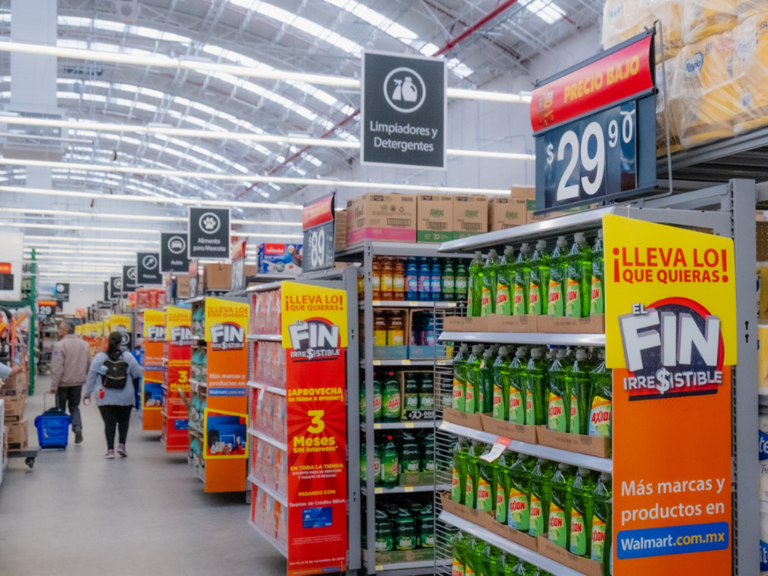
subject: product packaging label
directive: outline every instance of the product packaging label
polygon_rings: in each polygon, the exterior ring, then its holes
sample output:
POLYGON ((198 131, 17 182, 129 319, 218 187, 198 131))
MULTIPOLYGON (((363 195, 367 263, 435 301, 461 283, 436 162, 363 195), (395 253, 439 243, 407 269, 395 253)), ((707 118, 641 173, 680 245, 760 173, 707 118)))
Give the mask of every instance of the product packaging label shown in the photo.
POLYGON ((534 406, 533 394, 531 390, 526 390, 525 418, 525 423, 528 425, 536 425, 536 422, 534 406))
POLYGON ((590 314, 592 315, 603 314, 605 310, 604 298, 602 281, 593 275, 591 283, 591 291, 590 314))
POLYGON ((461 492, 459 471, 454 467, 452 471, 451 497, 451 501, 452 500, 456 502, 461 502, 461 492))
POLYGON ((506 513, 504 488, 501 484, 497 484, 497 492, 495 512, 495 517, 497 521, 501 523, 505 523, 507 514, 506 513))
POLYGON ((567 531, 565 511, 553 502, 550 505, 549 524, 548 537, 551 542, 565 549, 567 542, 567 531))
POLYGON ((486 316, 493 313, 491 303, 490 290, 483 285, 482 291, 481 308, 481 316, 486 316))
POLYGON ((526 314, 526 304, 524 300, 525 295, 524 291, 524 287, 520 284, 516 282, 514 288, 514 298, 513 315, 517 316, 521 316, 526 314))
POLYGON ((612 407, 612 401, 596 395, 592 403, 589 424, 589 436, 595 436, 610 437, 611 433, 612 407))
POLYGON ((509 421, 516 424, 525 424, 525 407, 523 403, 521 391, 510 386, 509 407, 509 421))
POLYGON ((541 500, 533 493, 531 494, 530 511, 530 518, 529 535, 535 537, 544 534, 545 530, 542 504, 541 500))
POLYGON ((496 304, 496 313, 500 315, 504 315, 508 316, 511 315, 512 311, 509 286, 501 283, 497 283, 496 304))
POLYGON ((591 538, 591 559, 602 564, 604 556, 606 533, 606 524, 595 515, 593 515, 591 538))
POLYGON ((566 420, 569 416, 565 414, 565 406, 562 398, 551 392, 550 391, 548 407, 548 428, 553 431, 562 432, 567 432, 566 420))
POLYGON ((540 315, 543 313, 542 306, 543 303, 540 297, 540 288, 538 284, 532 281, 529 286, 529 313, 533 315, 540 315))
POLYGON ((493 399, 492 414, 493 418, 498 419, 504 419, 504 411, 503 394, 502 389, 498 386, 494 384, 493 391, 493 399))
POLYGON ((552 317, 563 317, 565 312, 562 294, 562 284, 558 281, 551 279, 549 284, 548 301, 548 315, 552 317))
POLYGON ((585 530, 584 517, 574 508, 572 508, 571 516, 570 537, 570 549, 571 553, 580 556, 586 555, 587 543, 587 537, 585 530))
POLYGON ((478 482, 477 501, 477 509, 481 511, 488 512, 492 511, 492 507, 491 488, 490 484, 481 477, 478 482))
POLYGON ((581 318, 581 294, 579 282, 570 277, 567 279, 566 292, 566 306, 565 315, 568 317, 577 318, 581 318))
POLYGON ((474 482, 471 476, 468 474, 466 478, 465 500, 464 503, 466 507, 473 509, 475 508, 474 493, 474 482))
POLYGON ((452 562, 452 576, 466 576, 465 573, 464 564, 460 562, 457 558, 453 557, 452 562))
POLYGON ((512 487, 509 498, 508 511, 508 525, 513 528, 522 531, 527 531, 530 527, 530 507, 528 498, 525 494, 514 487, 512 487))

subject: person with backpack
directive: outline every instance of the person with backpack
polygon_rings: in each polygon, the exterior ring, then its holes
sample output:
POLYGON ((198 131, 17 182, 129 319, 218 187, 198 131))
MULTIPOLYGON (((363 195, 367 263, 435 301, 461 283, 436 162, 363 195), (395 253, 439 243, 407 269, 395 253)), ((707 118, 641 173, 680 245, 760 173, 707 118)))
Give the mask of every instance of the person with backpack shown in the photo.
POLYGON ((116 427, 119 434, 117 452, 121 457, 127 457, 126 444, 131 412, 134 404, 134 389, 133 382, 141 377, 143 373, 141 366, 130 352, 122 350, 122 335, 118 332, 113 332, 109 335, 107 351, 98 353, 93 359, 87 378, 84 399, 89 402, 92 394, 96 393, 96 401, 105 425, 105 433, 108 450, 104 458, 115 459, 115 443, 116 427))

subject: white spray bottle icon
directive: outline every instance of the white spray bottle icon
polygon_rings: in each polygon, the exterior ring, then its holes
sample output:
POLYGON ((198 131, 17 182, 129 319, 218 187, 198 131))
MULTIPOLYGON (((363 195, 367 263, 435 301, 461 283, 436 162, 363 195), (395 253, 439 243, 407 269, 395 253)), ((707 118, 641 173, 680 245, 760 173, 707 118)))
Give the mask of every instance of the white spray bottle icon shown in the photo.
POLYGON ((399 79, 392 79, 396 85, 396 87, 393 93, 392 98, 393 101, 402 101, 402 85, 403 81, 399 79))

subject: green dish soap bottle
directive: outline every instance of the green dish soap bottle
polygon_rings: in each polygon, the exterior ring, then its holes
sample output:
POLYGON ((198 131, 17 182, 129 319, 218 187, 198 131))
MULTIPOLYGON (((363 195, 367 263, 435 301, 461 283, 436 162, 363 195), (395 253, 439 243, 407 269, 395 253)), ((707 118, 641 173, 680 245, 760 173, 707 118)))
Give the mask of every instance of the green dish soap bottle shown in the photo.
POLYGON ((477 344, 472 347, 471 353, 466 362, 466 385, 465 408, 465 413, 470 414, 474 414, 480 411, 480 392, 482 384, 480 376, 480 366, 482 362, 484 349, 482 345, 477 344))
POLYGON ((590 373, 591 393, 588 435, 611 438, 612 433, 612 371, 605 367, 605 349, 600 349, 599 356, 600 364, 590 373))
POLYGON ((466 343, 462 343, 457 354, 454 359, 454 370, 452 390, 452 398, 451 407, 455 410, 465 413, 466 396, 467 361, 469 353, 469 348, 466 343))
POLYGON ((548 538, 553 544, 568 550, 570 531, 570 517, 572 505, 572 487, 574 480, 574 475, 571 467, 566 464, 560 463, 552 479, 552 499, 550 504, 548 538))
POLYGON ((467 576, 483 576, 483 552, 486 545, 482 540, 478 540, 474 538, 471 538, 467 547, 467 560, 465 574, 467 576))
POLYGON ((483 360, 480 367, 480 379, 481 385, 479 401, 479 412, 486 414, 492 412, 493 406, 493 368, 496 358, 496 347, 491 347, 483 353, 483 360))
POLYGON ((507 524, 507 512, 509 504, 509 498, 511 486, 511 478, 509 472, 509 465, 507 460, 506 453, 502 453, 498 459, 494 462, 496 481, 496 496, 495 517, 496 521, 502 524, 507 524))
POLYGON ((397 448, 394 442, 393 436, 386 436, 386 442, 382 450, 381 461, 381 486, 387 488, 393 488, 397 485, 399 474, 399 457, 397 448))
POLYGON ((574 481, 572 491, 572 503, 570 523, 570 552, 575 555, 590 559, 590 546, 593 512, 593 493, 595 489, 595 483, 592 472, 588 469, 579 467, 574 481))
POLYGON ((528 465, 530 461, 526 456, 519 454, 517 458, 510 468, 509 473, 511 481, 511 487, 509 497, 507 524, 514 529, 525 532, 529 531, 530 527, 531 476, 531 470, 528 465))
POLYGON ((590 311, 590 315, 597 315, 605 313, 604 274, 604 261, 603 232, 600 228, 594 245, 592 248, 592 263, 591 286, 590 311))
POLYGON ((481 317, 482 290, 483 284, 483 263, 481 251, 476 251, 469 268, 467 299, 467 317, 481 317))
POLYGON ((590 410, 591 390, 590 372, 594 369, 594 365, 590 360, 586 348, 578 348, 576 352, 576 359, 573 365, 572 376, 571 404, 570 419, 570 433, 574 434, 585 435, 588 433, 588 423, 590 410))
POLYGON ((544 356, 545 349, 540 348, 533 348, 531 351, 531 357, 528 363, 527 370, 526 405, 525 425, 542 425, 546 423, 546 408, 549 395, 549 385, 547 371, 547 362, 544 356))
POLYGON ((551 317, 563 317, 565 314, 565 289, 567 278, 567 265, 566 261, 567 241, 565 236, 559 236, 556 243, 556 246, 549 259, 550 270, 549 275, 549 284, 547 306, 547 314, 551 317))
POLYGON ((536 243, 536 249, 530 261, 530 277, 529 296, 528 313, 532 315, 545 315, 547 312, 547 305, 549 286, 550 267, 549 266, 549 256, 546 251, 547 249, 547 241, 541 240, 536 243))
POLYGON ((482 445, 474 441, 470 445, 466 458, 466 471, 465 492, 464 505, 471 509, 476 508, 479 479, 479 465, 478 463, 482 445))
POLYGON ((510 246, 506 246, 498 268, 496 300, 496 314, 507 316, 512 316, 512 307, 514 284, 514 249, 510 246))
POLYGON ((572 378, 572 364, 567 363, 567 353, 565 349, 559 349, 555 359, 549 367, 549 381, 550 387, 548 404, 547 425, 549 430, 566 433, 570 431, 570 414, 572 378))
MULTIPOLYGON (((483 458, 478 458, 479 473, 478 478, 477 501, 476 509, 483 512, 492 512, 496 499, 496 480, 494 477, 494 465, 483 458)), ((491 450, 491 446, 486 446, 482 455, 487 456, 491 450)))
POLYGON ((590 312, 592 265, 591 251, 583 233, 576 233, 574 237, 574 243, 567 258, 566 316, 573 318, 579 318, 588 317, 590 312))
POLYGON ((520 250, 518 257, 515 262, 514 269, 515 280, 514 284, 513 307, 513 316, 522 316, 528 313, 531 270, 530 258, 531 254, 529 243, 523 243, 520 250))
POLYGON ((517 350, 509 368, 509 376, 510 382, 508 395, 509 399, 508 421, 517 424, 525 424, 525 410, 527 383, 527 349, 521 346, 517 350))
POLYGON ((533 537, 539 536, 547 532, 550 506, 552 495, 552 481, 555 470, 555 465, 551 462, 539 457, 531 473, 531 506, 529 535, 533 537))
POLYGON ((496 298, 496 294, 498 282, 498 271, 499 261, 497 253, 495 249, 491 249, 486 260, 482 270, 481 316, 485 317, 491 314, 495 313, 496 298))
POLYGON ((452 561, 452 569, 451 576, 465 576, 466 562, 465 545, 463 535, 464 534, 456 532, 451 539, 452 561))
POLYGON ((492 414, 493 418, 504 421, 508 421, 509 400, 510 360, 507 346, 501 346, 499 350, 498 356, 493 366, 493 385, 492 414))
POLYGON ((591 536, 591 559, 601 564, 603 568, 603 576, 609 576, 611 559, 612 525, 612 479, 610 474, 602 473, 593 493, 593 512, 591 536))
POLYGON ((459 259, 456 267, 454 288, 455 296, 455 300, 459 302, 463 302, 467 300, 468 296, 469 280, 469 275, 467 267, 463 259, 459 259))

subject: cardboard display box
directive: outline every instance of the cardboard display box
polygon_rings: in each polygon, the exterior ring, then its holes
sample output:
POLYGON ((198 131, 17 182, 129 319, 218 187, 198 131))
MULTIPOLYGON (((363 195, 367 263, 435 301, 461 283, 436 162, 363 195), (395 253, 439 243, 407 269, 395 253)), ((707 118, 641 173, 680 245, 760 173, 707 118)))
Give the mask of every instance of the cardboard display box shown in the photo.
POLYGON ((546 426, 539 426, 537 432, 537 438, 540 445, 582 454, 604 458, 609 458, 612 444, 611 438, 566 433, 549 430, 546 426))
POLYGON ((481 415, 476 413, 472 414, 465 413, 446 406, 443 410, 443 420, 446 422, 452 423, 479 431, 484 431, 482 422, 481 415))
POLYGON ((452 239, 454 231, 453 204, 453 195, 419 194, 417 198, 417 211, 418 215, 417 226, 417 242, 444 242, 452 239))
POLYGON ((214 263, 212 264, 206 264, 204 270, 204 284, 205 290, 229 290, 231 287, 231 264, 225 263, 214 263))
POLYGON ((189 274, 176 274, 176 295, 177 299, 182 299, 190 297, 190 279, 189 274))
MULTIPOLYGON (((430 561, 434 559, 434 548, 422 548, 420 549, 381 552, 376 552, 376 556, 375 561, 376 565, 382 565, 424 561, 430 561)), ((368 556, 367 549, 363 548, 362 553, 364 562, 368 563, 368 556)))
POLYGON ((550 317, 545 315, 537 316, 537 331, 541 333, 557 333, 580 334, 605 334, 605 314, 600 315, 595 315, 584 318, 556 317, 550 317))
POLYGON ((345 209, 336 212, 335 219, 335 251, 338 252, 345 250, 347 247, 347 235, 348 231, 347 210, 345 209))
POLYGON ((453 195, 453 239, 460 239, 488 232, 488 200, 487 196, 480 194, 471 194, 469 195, 453 195))
POLYGON ((0 387, 0 396, 3 397, 26 396, 28 393, 28 374, 23 371, 9 377, 0 387))
POLYGON ((435 481, 435 472, 420 472, 418 473, 400 473, 398 481, 398 485, 402 487, 409 486, 423 486, 434 485, 435 481))
POLYGON ((544 556, 553 560, 586 576, 602 576, 602 568, 601 564, 595 561, 575 555, 549 541, 548 536, 538 536, 538 552, 544 556))
POLYGON ((347 205, 347 243, 351 245, 361 242, 366 239, 394 242, 416 242, 417 199, 415 195, 370 193, 349 201, 347 205))
POLYGON ((23 420, 19 422, 6 423, 8 430, 8 450, 20 450, 26 448, 28 445, 28 420, 23 420))
POLYGON ((444 319, 443 326, 443 330, 446 332, 488 332, 488 317, 449 316, 444 319))
POLYGON ((6 423, 20 422, 23 418, 26 405, 27 397, 26 395, 20 395, 18 396, 13 396, 5 397, 5 414, 4 418, 6 423))
POLYGON ((482 414, 481 419, 484 431, 493 434, 514 440, 532 444, 537 444, 537 426, 516 424, 502 420, 494 419, 490 414, 482 414))
POLYGON ((489 201, 488 205, 489 219, 489 231, 495 231, 504 230, 513 227, 523 225, 527 223, 527 200, 518 198, 492 197, 489 201))

